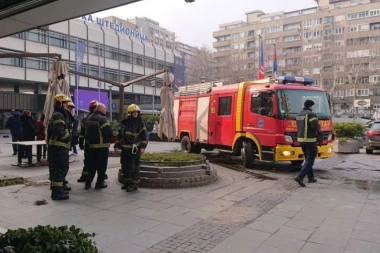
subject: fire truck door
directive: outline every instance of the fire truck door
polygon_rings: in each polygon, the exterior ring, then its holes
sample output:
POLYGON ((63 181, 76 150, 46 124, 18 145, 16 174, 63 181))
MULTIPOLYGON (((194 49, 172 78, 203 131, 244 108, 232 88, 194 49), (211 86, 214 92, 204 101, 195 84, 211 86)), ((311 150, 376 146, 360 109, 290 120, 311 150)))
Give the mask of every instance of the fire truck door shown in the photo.
POLYGON ((210 117, 209 124, 209 143, 212 144, 231 146, 232 145, 234 128, 235 116, 233 112, 233 106, 234 94, 226 94, 220 95, 216 94, 211 97, 210 107, 210 111, 209 113, 210 117))
POLYGON ((251 94, 246 94, 251 97, 246 100, 251 102, 246 103, 244 110, 243 125, 243 131, 250 132, 254 133, 258 138, 260 142, 261 146, 274 147, 276 142, 276 116, 273 112, 273 96, 271 92, 258 92, 251 94))

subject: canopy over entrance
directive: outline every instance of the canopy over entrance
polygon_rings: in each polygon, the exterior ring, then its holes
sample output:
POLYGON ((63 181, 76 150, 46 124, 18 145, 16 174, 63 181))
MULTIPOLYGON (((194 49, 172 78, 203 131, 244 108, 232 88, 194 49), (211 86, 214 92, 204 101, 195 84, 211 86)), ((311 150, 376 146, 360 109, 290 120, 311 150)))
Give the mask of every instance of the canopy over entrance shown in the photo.
POLYGON ((0 3, 0 38, 4 37, 24 31, 52 24, 89 14, 128 4, 139 1, 141 0, 79 0, 2 0, 0 3))

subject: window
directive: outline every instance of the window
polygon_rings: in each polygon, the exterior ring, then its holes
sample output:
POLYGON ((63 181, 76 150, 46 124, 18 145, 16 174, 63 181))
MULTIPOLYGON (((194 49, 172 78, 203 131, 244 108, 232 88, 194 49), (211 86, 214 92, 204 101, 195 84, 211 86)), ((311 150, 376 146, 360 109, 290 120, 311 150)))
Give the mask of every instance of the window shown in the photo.
POLYGON ((53 46, 64 48, 68 48, 68 37, 65 35, 50 31, 49 34, 49 44, 53 46))
POLYGON ((231 113, 232 97, 230 96, 228 97, 223 97, 219 98, 219 103, 218 116, 226 116, 231 115, 231 113))
POLYGON ((259 114, 265 116, 273 116, 273 103, 272 94, 267 92, 257 92, 259 93, 252 94, 251 103, 251 112, 257 114, 259 114))

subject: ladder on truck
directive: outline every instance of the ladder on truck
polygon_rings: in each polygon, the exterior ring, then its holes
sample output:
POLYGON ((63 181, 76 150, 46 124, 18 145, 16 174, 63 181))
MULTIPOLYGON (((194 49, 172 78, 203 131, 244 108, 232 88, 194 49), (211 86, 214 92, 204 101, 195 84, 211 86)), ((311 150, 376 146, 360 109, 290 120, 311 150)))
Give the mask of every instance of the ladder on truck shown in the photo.
POLYGON ((204 82, 206 83, 194 84, 192 85, 180 86, 178 90, 180 96, 193 95, 199 94, 210 93, 212 89, 212 87, 215 87, 219 85, 213 82, 204 82))

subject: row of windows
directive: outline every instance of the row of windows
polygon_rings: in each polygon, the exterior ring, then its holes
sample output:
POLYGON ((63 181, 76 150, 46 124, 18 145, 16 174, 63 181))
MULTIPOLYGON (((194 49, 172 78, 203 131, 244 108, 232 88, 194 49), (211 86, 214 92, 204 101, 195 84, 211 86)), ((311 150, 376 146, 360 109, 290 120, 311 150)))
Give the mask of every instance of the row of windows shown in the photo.
POLYGON ((371 17, 380 16, 380 9, 376 9, 378 10, 364 11, 352 13, 349 13, 347 17, 349 17, 346 19, 351 20, 365 18, 371 17))
MULTIPOLYGON (((83 73, 95 76, 101 76, 106 79, 118 82, 126 82, 133 79, 140 77, 142 75, 134 74, 129 72, 121 71, 119 72, 118 70, 100 67, 101 75, 99 75, 99 71, 98 66, 83 64, 82 69, 83 73)), ((16 58, 0 58, 0 64, 13 66, 20 67, 24 67, 32 69, 42 70, 46 71, 50 69, 51 60, 43 59, 16 58)), ((75 65, 74 61, 69 63, 71 69, 75 69, 75 65)), ((168 70, 173 73, 173 69, 168 70)), ((151 85, 148 80, 147 85, 151 85)))
MULTIPOLYGON (((105 46, 96 42, 79 40, 81 42, 86 44, 87 52, 89 54, 107 58, 129 63, 140 66, 144 66, 148 68, 154 68, 156 63, 156 69, 163 69, 165 65, 169 65, 168 67, 170 68, 170 63, 165 64, 165 62, 141 55, 135 54, 132 56, 131 52, 108 46, 105 46)), ((75 51, 78 40, 74 37, 70 37, 66 35, 50 31, 47 31, 35 29, 30 31, 17 34, 12 36, 17 38, 29 40, 58 47, 70 49, 75 51)))

